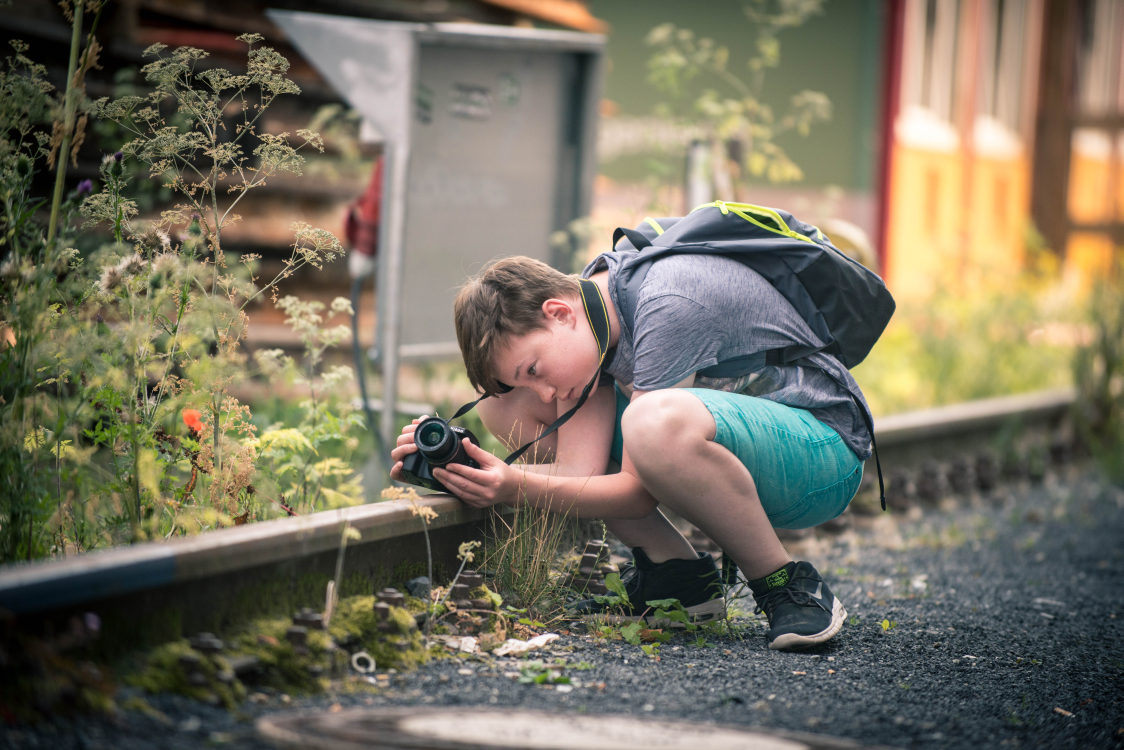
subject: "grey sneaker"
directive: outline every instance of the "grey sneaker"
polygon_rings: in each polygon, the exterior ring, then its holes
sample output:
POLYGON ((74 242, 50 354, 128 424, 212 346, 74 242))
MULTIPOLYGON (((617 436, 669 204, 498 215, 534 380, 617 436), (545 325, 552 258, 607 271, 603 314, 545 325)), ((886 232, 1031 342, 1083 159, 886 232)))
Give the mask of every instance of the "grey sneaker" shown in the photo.
POLYGON ((757 610, 765 613, 770 626, 765 635, 769 648, 780 650, 808 648, 830 640, 840 631, 847 613, 841 602, 836 598, 813 565, 803 561, 790 564, 768 577, 749 582, 757 604, 757 610))
POLYGON ((643 620, 652 625, 663 626, 683 625, 663 618, 658 622, 653 616, 654 609, 647 602, 670 599, 677 599, 687 612, 689 622, 695 624, 724 619, 726 615, 724 594, 717 568, 710 554, 700 553, 696 560, 674 559, 659 563, 652 562, 641 548, 633 548, 634 564, 623 566, 620 575, 629 599, 629 604, 608 604, 592 599, 583 600, 574 605, 573 612, 580 616, 601 615, 610 622, 625 622, 643 620))

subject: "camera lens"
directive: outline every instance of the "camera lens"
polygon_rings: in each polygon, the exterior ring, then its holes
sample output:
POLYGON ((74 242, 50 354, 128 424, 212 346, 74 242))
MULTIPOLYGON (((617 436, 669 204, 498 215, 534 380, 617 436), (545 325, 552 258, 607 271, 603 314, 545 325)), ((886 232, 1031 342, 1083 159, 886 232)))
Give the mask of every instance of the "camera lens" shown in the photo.
POLYGON ((445 438, 447 430, 444 425, 437 423, 430 423, 419 431, 418 441, 421 446, 431 449, 438 447, 445 438))
POLYGON ((438 466, 442 466, 453 458, 457 454, 458 442, 452 429, 443 419, 432 417, 420 423, 415 433, 415 442, 421 454, 431 463, 438 466))

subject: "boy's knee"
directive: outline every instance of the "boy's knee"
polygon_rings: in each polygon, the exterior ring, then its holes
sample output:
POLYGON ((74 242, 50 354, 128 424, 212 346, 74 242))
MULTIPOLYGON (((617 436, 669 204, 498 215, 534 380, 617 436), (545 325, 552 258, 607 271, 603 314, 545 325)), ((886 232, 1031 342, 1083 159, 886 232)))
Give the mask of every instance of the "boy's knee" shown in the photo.
MULTIPOLYGON (((553 413, 548 410, 535 398, 529 398, 527 393, 517 389, 500 397, 485 399, 478 404, 477 411, 485 428, 506 446, 512 450, 537 437, 545 426, 554 420, 553 413)), ((538 460, 545 461, 552 456, 556 446, 556 435, 550 435, 537 444, 535 449, 538 460)))
POLYGON ((708 416, 705 407, 696 397, 682 390, 668 389, 649 393, 629 404, 622 415, 621 424, 621 435, 634 459, 639 452, 650 453, 658 450, 662 455, 685 441, 705 439, 704 426, 700 421, 700 410, 708 416))

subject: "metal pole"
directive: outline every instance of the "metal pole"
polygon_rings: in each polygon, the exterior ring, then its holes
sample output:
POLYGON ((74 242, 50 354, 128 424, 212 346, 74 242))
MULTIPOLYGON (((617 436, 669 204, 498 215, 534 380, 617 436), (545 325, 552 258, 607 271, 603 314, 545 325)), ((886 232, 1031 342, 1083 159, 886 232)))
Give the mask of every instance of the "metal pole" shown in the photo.
POLYGON ((711 188, 709 156, 710 152, 707 143, 700 139, 693 139, 688 147, 687 156, 685 202, 684 212, 690 211, 697 206, 712 201, 715 197, 711 188))
POLYGON ((398 378, 400 361, 401 300, 403 277, 404 234, 409 147, 397 142, 389 142, 384 153, 383 204, 385 221, 381 224, 380 253, 381 266, 378 278, 382 288, 378 296, 378 322, 379 352, 383 374, 383 401, 380 419, 380 432, 385 446, 392 447, 397 440, 396 429, 398 378))

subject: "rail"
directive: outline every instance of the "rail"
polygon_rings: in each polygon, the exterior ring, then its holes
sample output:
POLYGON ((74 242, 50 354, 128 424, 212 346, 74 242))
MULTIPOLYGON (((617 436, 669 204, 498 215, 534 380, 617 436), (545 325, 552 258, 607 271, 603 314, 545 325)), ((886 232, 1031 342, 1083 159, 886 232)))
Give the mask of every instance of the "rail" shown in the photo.
MULTIPOLYGON (((64 559, 9 566, 0 570, 0 606, 19 621, 63 627, 73 617, 97 612, 106 641, 121 649, 178 638, 189 632, 220 631, 256 615, 287 613, 324 603, 326 581, 332 580, 341 556, 346 574, 340 594, 373 590, 426 573, 430 548, 437 581, 450 576, 459 544, 482 536, 494 511, 472 510, 448 495, 429 495, 416 502, 395 500, 207 532, 196 536, 99 551, 64 559), (416 514, 419 505, 437 514, 428 525, 416 514), (359 532, 359 538, 345 541, 347 527, 359 532)), ((1040 449, 1048 449, 1065 424, 1076 395, 1070 389, 985 400, 882 418, 877 423, 877 440, 884 469, 890 478, 891 507, 904 478, 932 476, 936 462, 949 464, 958 457, 990 455, 998 442, 1026 444, 1029 439, 1040 449)), ((905 482, 914 489, 918 480, 905 482)))

